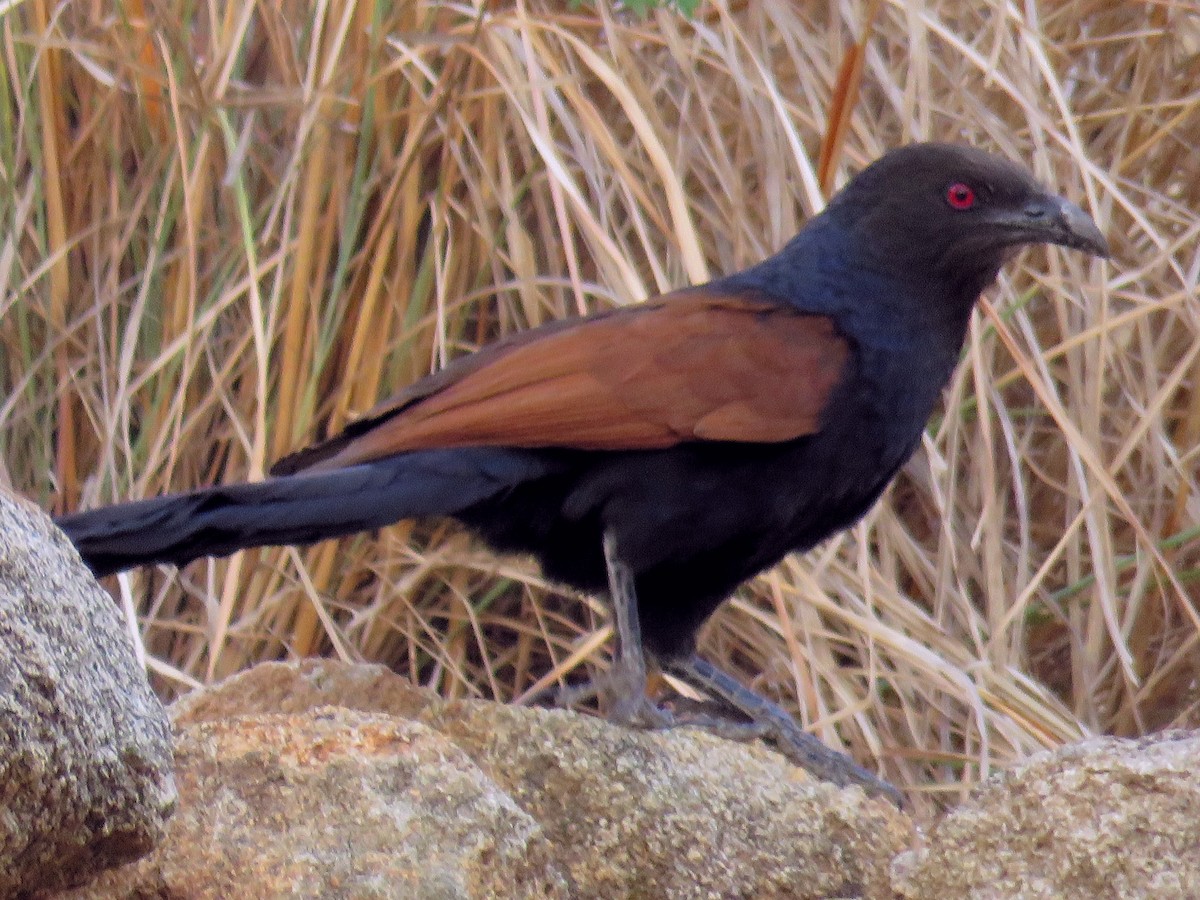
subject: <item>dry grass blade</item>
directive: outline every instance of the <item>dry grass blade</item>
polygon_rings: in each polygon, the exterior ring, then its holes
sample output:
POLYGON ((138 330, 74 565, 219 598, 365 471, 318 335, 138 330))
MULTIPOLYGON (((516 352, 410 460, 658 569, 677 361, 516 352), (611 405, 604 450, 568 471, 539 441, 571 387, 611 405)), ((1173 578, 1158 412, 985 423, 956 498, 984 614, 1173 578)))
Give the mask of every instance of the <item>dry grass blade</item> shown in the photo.
MULTIPOLYGON (((1196 718, 1200 399, 1200 96, 1200 22, 1185 4, 892 2, 703 4, 694 20, 528 0, 512 4, 186 4, 132 0, 109 19, 35 0, 0 15, 0 285, 0 450, 15 486, 45 502, 95 503, 245 477, 433 367, 502 333, 741 268, 781 245, 823 201, 822 190, 892 145, 923 138, 969 141, 1017 158, 1093 212, 1114 243, 1115 260, 1099 265, 1059 250, 1025 253, 994 292, 918 456, 863 525, 746 586, 707 631, 705 654, 788 705, 827 742, 848 748, 931 807, 959 795, 996 766, 1092 731, 1132 734, 1196 718)), ((445 694, 527 699, 590 666, 604 667, 606 614, 595 599, 563 594, 521 561, 495 560, 448 523, 411 524, 303 551, 267 550, 128 579, 151 672, 166 696, 263 660, 316 652, 383 662, 445 694)))
POLYGON ((831 195, 847 132, 860 93, 866 54, 870 41, 871 31, 880 9, 878 0, 867 4, 861 38, 853 44, 842 63, 835 81, 828 116, 828 125, 821 144, 817 168, 821 188, 826 196, 831 195))

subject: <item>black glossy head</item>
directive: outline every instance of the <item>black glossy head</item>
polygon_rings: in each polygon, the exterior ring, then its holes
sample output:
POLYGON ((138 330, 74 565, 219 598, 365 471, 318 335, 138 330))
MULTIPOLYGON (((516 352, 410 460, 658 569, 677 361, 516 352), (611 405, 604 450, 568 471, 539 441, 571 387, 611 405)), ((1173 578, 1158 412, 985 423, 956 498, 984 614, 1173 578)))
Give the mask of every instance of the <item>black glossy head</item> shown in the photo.
POLYGON ((860 237, 860 245, 873 248, 880 258, 898 266, 927 268, 953 275, 956 280, 989 282, 1014 247, 1039 243, 1056 244, 1107 257, 1107 243, 1092 219, 1077 206, 1045 189, 1023 166, 971 147, 933 143, 910 145, 890 152, 858 174, 833 200, 826 212, 860 237))

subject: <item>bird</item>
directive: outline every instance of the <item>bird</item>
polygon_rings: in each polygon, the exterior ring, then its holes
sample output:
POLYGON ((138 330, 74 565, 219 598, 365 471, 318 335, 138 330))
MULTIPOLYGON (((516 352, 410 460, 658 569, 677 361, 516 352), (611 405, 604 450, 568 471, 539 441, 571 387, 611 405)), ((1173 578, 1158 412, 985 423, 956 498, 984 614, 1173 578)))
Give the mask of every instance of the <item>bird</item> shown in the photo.
POLYGON ((719 732, 764 736, 819 778, 903 802, 895 786, 820 742, 783 710, 697 654, 697 631, 740 584, 794 552, 807 550, 862 518, 913 453, 960 356, 974 304, 1019 247, 1048 243, 1107 258, 1109 245, 1093 220, 1076 205, 1050 191, 1020 164, 966 144, 919 143, 892 149, 861 170, 778 252, 742 271, 636 303, 515 333, 456 360, 384 401, 339 433, 280 460, 263 481, 208 487, 63 515, 56 520, 96 576, 157 563, 176 564, 265 545, 301 545, 423 517, 455 518, 499 553, 531 554, 552 581, 609 598, 616 624, 616 644, 606 685, 610 719, 652 729, 697 723, 719 732), (677 712, 647 696, 647 661, 703 691, 732 715, 677 712))

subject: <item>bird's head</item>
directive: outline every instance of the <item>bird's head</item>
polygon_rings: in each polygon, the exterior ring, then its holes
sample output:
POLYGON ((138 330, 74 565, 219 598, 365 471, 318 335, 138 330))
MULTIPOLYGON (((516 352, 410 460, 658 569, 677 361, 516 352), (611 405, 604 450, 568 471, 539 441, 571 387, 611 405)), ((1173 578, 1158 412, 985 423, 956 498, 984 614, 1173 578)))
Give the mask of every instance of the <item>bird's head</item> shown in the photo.
POLYGON ((1109 252, 1105 238, 1091 218, 1074 204, 1048 191, 1024 168, 1005 159, 971 147, 932 143, 911 145, 891 151, 855 176, 830 204, 827 214, 860 238, 860 246, 871 248, 879 264, 946 276, 978 290, 990 283, 1007 257, 1019 246, 1042 243, 1059 245, 1106 257, 1109 252))

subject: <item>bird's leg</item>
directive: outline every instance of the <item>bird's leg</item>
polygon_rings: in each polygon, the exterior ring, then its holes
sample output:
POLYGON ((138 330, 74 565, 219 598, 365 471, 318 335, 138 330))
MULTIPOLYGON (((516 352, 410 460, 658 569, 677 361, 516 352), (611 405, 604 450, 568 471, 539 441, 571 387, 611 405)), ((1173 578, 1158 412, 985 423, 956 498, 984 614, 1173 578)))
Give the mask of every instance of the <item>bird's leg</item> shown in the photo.
POLYGON ((801 728, 785 710, 747 688, 725 672, 695 654, 664 663, 666 669, 746 717, 744 722, 702 713, 675 715, 655 704, 646 694, 646 667, 633 573, 619 557, 614 536, 606 531, 603 542, 611 602, 616 621, 617 643, 610 675, 603 683, 584 686, 589 695, 607 691, 611 699, 610 720, 627 726, 661 728, 683 725, 701 727, 724 738, 743 741, 759 738, 770 739, 787 758, 816 777, 840 786, 860 785, 870 794, 884 796, 903 808, 905 800, 897 789, 842 754, 829 748, 801 728))
POLYGON ((886 797, 903 809, 905 800, 896 788, 860 766, 847 756, 827 747, 818 739, 802 729, 785 710, 750 690, 728 674, 695 654, 689 657, 667 661, 664 668, 696 687, 718 698, 748 718, 746 723, 704 715, 677 719, 677 724, 698 726, 727 738, 745 740, 769 738, 784 756, 819 779, 841 786, 860 785, 869 794, 886 797))
POLYGON ((651 701, 646 694, 647 669, 641 634, 634 577, 628 566, 619 558, 614 537, 607 531, 602 539, 609 585, 610 600, 616 622, 616 645, 611 669, 606 675, 594 678, 583 684, 569 686, 558 691, 556 701, 559 706, 569 708, 598 696, 607 695, 609 702, 608 719, 619 724, 641 728, 666 728, 675 724, 672 713, 651 701))
POLYGON ((635 583, 632 571, 619 557, 614 536, 606 530, 602 541, 608 577, 610 598, 616 621, 617 639, 609 688, 612 704, 609 714, 610 720, 626 725, 657 728, 672 726, 673 721, 669 712, 656 705, 646 694, 646 681, 647 671, 642 641, 635 583))

